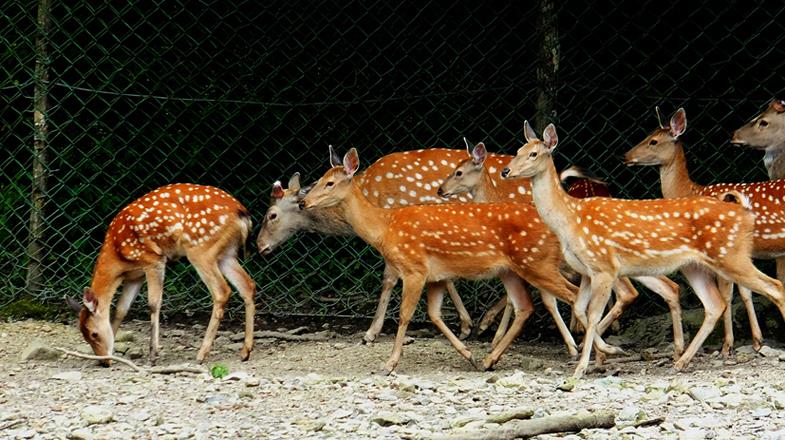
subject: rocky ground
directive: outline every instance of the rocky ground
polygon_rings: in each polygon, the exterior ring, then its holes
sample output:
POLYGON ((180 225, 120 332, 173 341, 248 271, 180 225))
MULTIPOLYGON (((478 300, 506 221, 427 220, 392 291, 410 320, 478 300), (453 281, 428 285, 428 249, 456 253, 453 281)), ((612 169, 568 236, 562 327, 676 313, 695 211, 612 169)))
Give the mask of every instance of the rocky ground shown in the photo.
MULTIPOLYGON (((0 438, 152 438, 156 439, 221 438, 422 438, 501 426, 497 416, 515 417, 523 411, 533 410, 533 417, 609 410, 616 411, 616 427, 555 435, 543 435, 537 438, 645 439, 654 438, 695 439, 785 439, 785 352, 767 348, 762 356, 743 346, 728 360, 711 353, 697 357, 686 374, 672 371, 668 359, 610 364, 576 383, 569 392, 558 389, 573 370, 561 345, 519 341, 494 372, 476 372, 439 336, 429 336, 430 329, 418 333, 406 347, 396 374, 386 377, 375 374, 390 353, 392 338, 387 335, 373 345, 360 345, 361 334, 340 327, 325 329, 338 334, 324 342, 306 342, 259 338, 250 362, 239 363, 236 328, 221 333, 206 365, 224 364, 232 374, 220 380, 205 374, 181 373, 166 375, 135 372, 122 364, 103 369, 92 362, 38 349, 29 360, 30 347, 53 345, 88 352, 75 326, 34 320, 0 324, 0 438), (635 422, 665 418, 649 427, 634 427, 635 422)), ((194 360, 204 326, 165 325, 162 330, 164 351, 158 365, 179 365, 194 360)), ((136 321, 125 324, 117 350, 145 365, 148 323, 136 321)), ((475 354, 486 354, 490 344, 472 339, 467 343, 475 354)), ((314 327, 309 332, 326 331, 314 327)))

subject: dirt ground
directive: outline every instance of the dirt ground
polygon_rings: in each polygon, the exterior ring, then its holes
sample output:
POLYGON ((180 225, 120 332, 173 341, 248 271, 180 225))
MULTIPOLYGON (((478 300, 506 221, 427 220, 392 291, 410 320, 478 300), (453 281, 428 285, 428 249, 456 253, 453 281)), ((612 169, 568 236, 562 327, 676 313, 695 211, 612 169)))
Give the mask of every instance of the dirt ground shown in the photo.
MULTIPOLYGON (((206 374, 179 373, 172 375, 138 373, 119 363, 107 369, 85 360, 40 351, 32 359, 22 360, 26 349, 38 345, 90 352, 74 325, 40 321, 25 321, 0 324, 0 438, 149 438, 153 439, 222 438, 421 438, 503 426, 487 418, 532 409, 535 417, 611 410, 616 412, 616 427, 542 436, 537 438, 643 439, 652 438, 696 439, 785 438, 785 352, 768 348, 764 357, 739 344, 735 357, 725 359, 711 353, 698 356, 685 374, 672 371, 669 359, 611 364, 579 381, 570 392, 556 389, 573 370, 563 346, 553 343, 516 342, 494 372, 477 372, 440 336, 434 336, 430 328, 414 333, 395 374, 388 377, 377 373, 391 352, 392 336, 384 336, 375 344, 361 345, 361 333, 343 328, 310 328, 308 332, 331 331, 337 334, 324 343, 259 339, 249 362, 238 361, 240 326, 225 325, 205 365, 224 364, 232 374, 219 380, 206 374), (653 426, 635 428, 634 423, 664 417, 653 426)), ((193 363, 205 326, 170 324, 162 326, 163 353, 158 365, 193 363)), ((149 327, 146 322, 134 321, 124 324, 117 350, 146 366, 149 327)), ((489 351, 489 343, 471 338, 467 346, 480 357, 489 351)))

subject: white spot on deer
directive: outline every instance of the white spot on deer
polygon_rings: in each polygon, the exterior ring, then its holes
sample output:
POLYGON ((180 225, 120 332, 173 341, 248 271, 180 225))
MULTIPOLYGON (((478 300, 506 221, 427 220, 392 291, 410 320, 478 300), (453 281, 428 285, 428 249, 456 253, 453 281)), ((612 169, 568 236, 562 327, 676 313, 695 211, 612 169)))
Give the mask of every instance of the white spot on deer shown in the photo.
POLYGON ((385 175, 386 178, 391 179, 395 176, 394 175, 392 172, 387 172, 385 175))
POLYGON ((448 161, 444 159, 443 159, 440 161, 441 165, 446 166, 448 165, 448 161))
POLYGON ((418 180, 421 180, 423 178, 422 174, 418 173, 415 173, 414 177, 418 180))
POLYGON ((392 205, 396 202, 395 201, 393 198, 389 197, 386 201, 388 205, 392 205))
POLYGON ((381 182, 382 178, 382 176, 380 175, 376 175, 374 178, 375 181, 377 182, 381 182))

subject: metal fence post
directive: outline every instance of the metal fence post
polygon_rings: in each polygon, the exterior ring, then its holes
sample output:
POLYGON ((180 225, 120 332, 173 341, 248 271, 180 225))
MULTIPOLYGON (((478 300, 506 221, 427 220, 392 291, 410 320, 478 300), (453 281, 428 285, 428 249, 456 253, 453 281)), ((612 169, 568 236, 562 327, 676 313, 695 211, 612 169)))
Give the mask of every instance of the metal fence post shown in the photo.
POLYGON ((534 127, 540 133, 548 123, 555 122, 556 111, 555 107, 557 84, 556 76, 558 68, 560 51, 559 36, 557 28, 557 12, 552 0, 539 0, 536 33, 539 38, 539 48, 536 60, 536 74, 537 96, 534 120, 534 127))

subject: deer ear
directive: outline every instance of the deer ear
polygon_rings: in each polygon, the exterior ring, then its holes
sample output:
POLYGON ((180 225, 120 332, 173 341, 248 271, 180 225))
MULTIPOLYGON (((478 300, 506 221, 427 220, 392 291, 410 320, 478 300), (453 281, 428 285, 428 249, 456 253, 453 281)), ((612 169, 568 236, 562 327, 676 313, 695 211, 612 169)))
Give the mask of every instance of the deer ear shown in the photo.
POLYGON ((328 148, 329 149, 330 163, 331 167, 337 167, 341 166, 342 161, 341 161, 340 157, 335 151, 332 145, 329 145, 328 148))
POLYGON ((359 160, 358 153, 356 148, 352 148, 345 154, 343 161, 343 165, 345 173, 350 177, 351 177, 356 173, 359 168, 359 160))
POLYGON ((91 314, 95 313, 97 306, 97 301, 95 297, 94 291, 90 288, 86 287, 83 292, 83 303, 85 307, 91 314))
POLYGON ((295 172, 291 177, 289 180, 288 185, 288 189, 291 190, 295 191, 299 191, 301 186, 300 183, 300 174, 299 172, 295 172))
POLYGON ((69 296, 65 296, 65 301, 68 307, 72 310, 77 313, 77 314, 81 312, 83 305, 73 298, 69 296))
POLYGON ((687 122, 686 121, 686 114, 684 108, 679 108, 676 112, 672 117, 670 121, 670 133, 673 138, 676 139, 683 134, 686 129, 687 122))
POLYGON ((476 144, 474 148, 471 153, 472 160, 475 165, 481 166, 486 159, 487 155, 487 151, 485 146, 483 142, 479 142, 481 143, 476 144))
POLYGON ((532 142, 539 139, 535 132, 529 124, 527 119, 524 123, 524 135, 527 142, 532 142))
POLYGON ((274 199, 280 199, 284 197, 284 191, 282 187, 282 185, 280 181, 275 181, 273 184, 271 193, 271 197, 274 199))
POLYGON ((774 99, 772 102, 771 106, 777 113, 781 113, 785 112, 785 101, 781 100, 774 99))
POLYGON ((554 124, 550 123, 545 129, 543 133, 543 141, 548 150, 551 152, 554 150, 558 142, 558 136, 554 124))
POLYGON ((471 158, 472 154, 469 144, 466 137, 463 137, 463 139, 466 149, 467 154, 468 154, 471 158))

